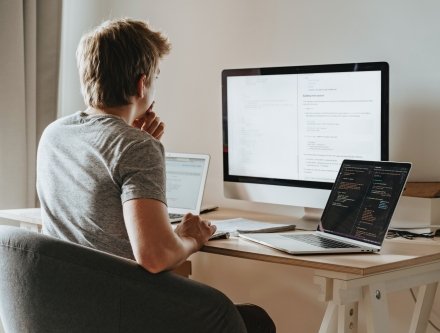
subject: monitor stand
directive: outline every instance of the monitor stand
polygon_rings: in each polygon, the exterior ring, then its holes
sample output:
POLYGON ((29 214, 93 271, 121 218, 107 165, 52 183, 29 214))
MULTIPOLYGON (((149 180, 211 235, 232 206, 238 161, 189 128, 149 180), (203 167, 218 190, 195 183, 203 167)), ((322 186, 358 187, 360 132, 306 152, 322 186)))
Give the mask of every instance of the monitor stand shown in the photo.
POLYGON ((297 228, 297 230, 301 230, 314 231, 316 230, 319 222, 320 222, 323 211, 323 209, 318 208, 314 208, 304 207, 304 215, 296 220, 295 221, 297 228))

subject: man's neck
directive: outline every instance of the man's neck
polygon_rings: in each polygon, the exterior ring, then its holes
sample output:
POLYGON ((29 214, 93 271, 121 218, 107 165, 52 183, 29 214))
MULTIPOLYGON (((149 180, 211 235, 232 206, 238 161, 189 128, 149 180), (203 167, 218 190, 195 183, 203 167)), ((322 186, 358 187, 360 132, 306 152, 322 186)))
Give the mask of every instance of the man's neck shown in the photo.
POLYGON ((127 124, 132 125, 133 121, 137 118, 136 110, 133 105, 124 105, 126 106, 115 107, 101 108, 97 108, 89 107, 85 112, 90 115, 113 115, 119 117, 124 120, 127 124))

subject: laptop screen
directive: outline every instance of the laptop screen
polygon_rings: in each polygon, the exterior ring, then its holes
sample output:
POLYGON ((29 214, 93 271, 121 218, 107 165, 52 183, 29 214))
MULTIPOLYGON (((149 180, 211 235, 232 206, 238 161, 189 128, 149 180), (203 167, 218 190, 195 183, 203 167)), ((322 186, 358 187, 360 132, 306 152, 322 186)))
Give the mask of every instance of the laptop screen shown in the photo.
POLYGON ((168 211, 178 213, 193 212, 198 214, 200 209, 206 178, 209 161, 209 155, 207 155, 171 153, 166 153, 166 192, 168 211))
POLYGON ((323 214, 318 230, 333 234, 376 245, 381 245, 384 239, 395 208, 405 185, 411 167, 411 163, 387 162, 377 162, 345 160, 342 164, 323 214))

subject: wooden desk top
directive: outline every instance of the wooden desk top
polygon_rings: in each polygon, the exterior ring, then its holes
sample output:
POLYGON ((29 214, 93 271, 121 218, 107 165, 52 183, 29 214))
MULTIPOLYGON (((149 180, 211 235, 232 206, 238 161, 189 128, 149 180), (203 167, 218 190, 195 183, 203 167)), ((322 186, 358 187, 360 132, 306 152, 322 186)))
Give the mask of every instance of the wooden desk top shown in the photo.
MULTIPOLYGON (((420 265, 436 262, 440 265, 440 240, 424 239, 408 240, 400 238, 385 240, 383 248, 380 254, 352 254, 312 255, 291 255, 241 238, 231 237, 230 239, 209 241, 202 249, 203 252, 274 263, 311 268, 317 270, 323 270, 364 276, 420 265)), ((204 215, 204 217, 215 220, 241 217, 271 222, 292 222, 292 217, 255 213, 230 209, 221 209, 204 215)), ((40 211, 37 207, 33 209, 22 209, 0 210, 0 217, 35 224, 41 224, 40 211)))
POLYGON ((227 240, 216 240, 208 242, 202 249, 203 252, 218 254, 261 261, 305 267, 313 269, 333 271, 343 273, 353 274, 363 276, 404 268, 411 266, 421 265, 438 261, 440 266, 440 245, 437 241, 433 241, 432 244, 411 244, 412 240, 405 240, 403 243, 395 240, 386 240, 380 254, 369 254, 365 253, 359 254, 304 255, 292 255, 237 237, 232 237, 227 240))
POLYGON ((0 218, 4 218, 17 221, 23 222, 40 225, 42 224, 40 208, 27 208, 23 209, 16 209, 0 210, 0 218))
MULTIPOLYGON (((440 241, 431 239, 408 240, 400 238, 386 240, 380 254, 375 253, 316 255, 292 255, 237 237, 232 237, 226 240, 214 240, 209 242, 202 248, 202 252, 225 255, 236 257, 309 268, 363 276, 420 265, 436 262, 440 263, 440 241)), ((224 210, 217 211, 205 215, 211 219, 224 219, 236 217, 241 217, 266 221, 281 222, 285 221, 292 222, 292 218, 286 217, 252 213, 235 210, 224 210)))

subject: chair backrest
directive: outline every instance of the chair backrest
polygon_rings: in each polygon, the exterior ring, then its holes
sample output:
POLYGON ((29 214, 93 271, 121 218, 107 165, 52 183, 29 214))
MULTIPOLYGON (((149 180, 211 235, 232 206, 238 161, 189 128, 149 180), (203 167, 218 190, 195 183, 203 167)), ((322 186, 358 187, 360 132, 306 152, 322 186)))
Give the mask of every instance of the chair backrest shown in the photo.
POLYGON ((0 316, 6 332, 119 332, 119 294, 121 277, 129 275, 136 280, 136 274, 142 281, 148 273, 131 261, 40 234, 13 227, 0 226, 0 316))
POLYGON ((6 332, 27 332, 42 333, 61 332, 66 333, 111 332, 163 332, 244 332, 244 325, 236 309, 227 297, 217 290, 170 272, 152 274, 146 271, 134 261, 122 258, 48 236, 8 226, 0 226, 0 317, 6 332))

